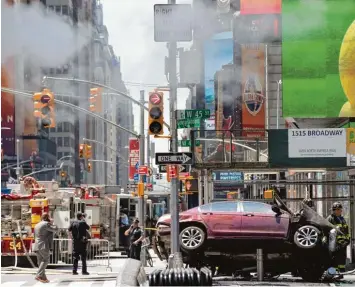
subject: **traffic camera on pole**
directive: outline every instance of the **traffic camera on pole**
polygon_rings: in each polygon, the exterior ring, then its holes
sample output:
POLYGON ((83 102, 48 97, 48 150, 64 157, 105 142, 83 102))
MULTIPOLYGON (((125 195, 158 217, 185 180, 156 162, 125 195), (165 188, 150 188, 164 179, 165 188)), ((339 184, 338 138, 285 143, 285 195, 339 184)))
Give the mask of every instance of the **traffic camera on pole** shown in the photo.
POLYGON ((84 158, 85 148, 85 144, 80 144, 79 147, 79 158, 84 158))
POLYGON ((149 135, 159 135, 163 134, 164 130, 163 129, 164 117, 163 112, 164 114, 164 106, 163 95, 165 95, 161 92, 152 92, 150 93, 149 94, 149 108, 148 123, 148 127, 149 135))
POLYGON ((53 128, 56 126, 55 119, 55 109, 54 94, 48 89, 43 89, 41 93, 36 93, 33 95, 34 111, 34 117, 35 117, 40 120, 41 126, 42 127, 49 128, 53 128))
POLYGON ((90 103, 90 111, 95 112, 102 112, 102 89, 100 88, 91 88, 90 91, 90 99, 89 97, 90 103))

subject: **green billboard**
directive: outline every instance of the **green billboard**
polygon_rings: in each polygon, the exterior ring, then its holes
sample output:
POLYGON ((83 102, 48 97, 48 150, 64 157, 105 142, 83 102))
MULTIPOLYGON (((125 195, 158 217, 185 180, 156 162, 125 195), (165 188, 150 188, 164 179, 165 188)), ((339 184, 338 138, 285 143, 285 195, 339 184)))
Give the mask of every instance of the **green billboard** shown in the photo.
POLYGON ((283 117, 308 118, 341 117, 355 117, 355 0, 283 0, 282 13, 282 81, 283 117))

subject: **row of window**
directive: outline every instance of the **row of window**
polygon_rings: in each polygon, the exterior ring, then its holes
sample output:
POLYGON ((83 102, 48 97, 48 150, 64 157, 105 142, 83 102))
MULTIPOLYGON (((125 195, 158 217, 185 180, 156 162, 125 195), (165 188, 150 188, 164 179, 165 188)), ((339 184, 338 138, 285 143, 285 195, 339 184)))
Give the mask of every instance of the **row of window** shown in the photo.
POLYGON ((57 147, 75 147, 75 142, 73 138, 65 137, 50 137, 50 140, 57 144, 57 147))
POLYGON ((66 122, 57 122, 56 124, 56 128, 51 128, 50 127, 49 132, 65 132, 74 133, 74 125, 72 123, 66 122))
MULTIPOLYGON (((238 212, 238 203, 236 202, 212 202, 214 203, 207 204, 200 207, 201 212, 238 212)), ((264 203, 256 202, 242 202, 244 212, 257 213, 265 213, 274 214, 274 213, 271 208, 271 206, 264 203)))
POLYGON ((62 15, 69 16, 69 14, 71 11, 69 10, 69 6, 67 5, 59 5, 55 6, 48 6, 48 10, 54 11, 56 13, 62 15))

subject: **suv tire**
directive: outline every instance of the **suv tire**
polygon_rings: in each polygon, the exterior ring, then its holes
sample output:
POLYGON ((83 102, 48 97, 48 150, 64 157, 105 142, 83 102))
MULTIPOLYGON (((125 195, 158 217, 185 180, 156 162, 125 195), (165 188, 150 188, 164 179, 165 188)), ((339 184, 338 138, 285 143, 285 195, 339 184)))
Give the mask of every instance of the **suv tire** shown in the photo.
POLYGON ((318 244, 320 241, 321 233, 319 229, 314 226, 310 225, 306 225, 298 228, 294 234, 294 243, 295 243, 297 247, 304 249, 312 249, 318 246, 318 244))
POLYGON ((206 235, 205 231, 201 228, 193 225, 188 226, 184 227, 180 233, 179 237, 181 248, 187 251, 196 251, 201 249, 204 244, 206 239, 206 235))

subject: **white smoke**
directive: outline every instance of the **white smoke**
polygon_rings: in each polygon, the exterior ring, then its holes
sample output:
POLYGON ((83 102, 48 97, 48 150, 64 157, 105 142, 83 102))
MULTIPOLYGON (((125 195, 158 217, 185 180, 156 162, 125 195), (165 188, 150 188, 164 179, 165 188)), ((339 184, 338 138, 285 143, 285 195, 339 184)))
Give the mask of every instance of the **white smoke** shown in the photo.
POLYGON ((87 44, 90 38, 90 27, 84 27, 79 25, 78 32, 77 45, 75 45, 76 41, 76 32, 69 20, 50 11, 46 11, 45 6, 40 3, 33 3, 30 5, 17 4, 13 6, 8 6, 4 0, 3 0, 1 10, 1 31, 2 47, 1 60, 3 64, 7 58, 21 54, 26 57, 36 61, 39 66, 53 67, 62 65, 67 63, 70 58, 78 51, 87 44))

